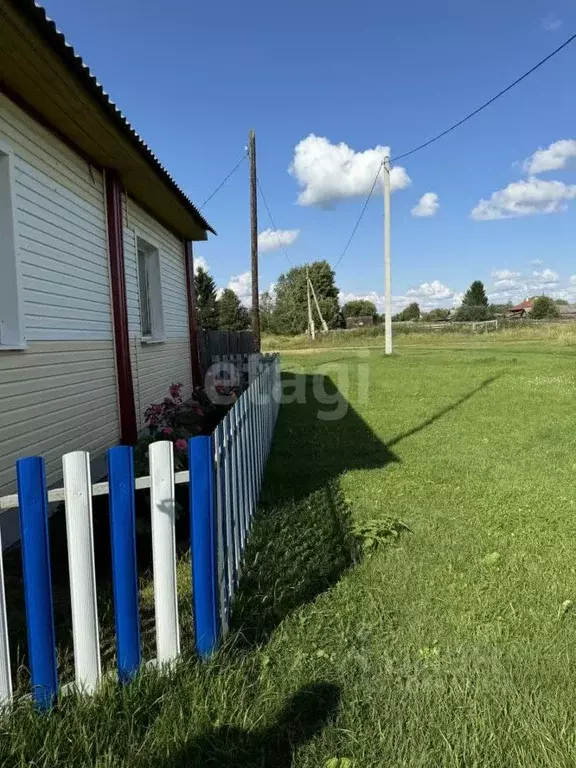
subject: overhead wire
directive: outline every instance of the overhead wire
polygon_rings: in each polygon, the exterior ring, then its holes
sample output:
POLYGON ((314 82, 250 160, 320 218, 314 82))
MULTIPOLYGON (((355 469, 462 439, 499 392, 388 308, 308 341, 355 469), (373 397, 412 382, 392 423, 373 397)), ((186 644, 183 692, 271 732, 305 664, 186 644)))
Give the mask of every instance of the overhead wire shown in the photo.
POLYGON ((358 218, 356 222, 349 238, 345 246, 338 259, 333 266, 334 270, 345 256, 362 220, 375 188, 381 171, 383 166, 383 160, 379 166, 378 170, 358 218))
POLYGON ((279 233, 262 188, 258 176, 256 178, 258 188, 268 214, 274 232, 278 240, 279 245, 282 250, 284 255, 290 266, 294 266, 287 252, 279 233))
MULTIPOLYGON (((430 139, 415 147, 392 158, 389 162, 396 162, 410 156, 434 143, 459 127, 475 116, 511 90, 565 48, 576 39, 575 33, 563 43, 506 87, 480 106, 452 125, 430 139)), ((357 232, 373 193, 383 165, 382 161, 370 190, 349 238, 342 252, 333 266, 334 270, 345 256, 357 232)))
POLYGON ((504 95, 547 62, 576 39, 576 34, 574 34, 558 47, 506 87, 476 109, 457 122, 435 136, 410 150, 392 158, 391 163, 405 158, 425 148, 451 132, 465 123, 504 95))
POLYGON ((237 164, 236 164, 223 180, 208 197, 202 204, 198 210, 201 211, 207 204, 220 190, 248 157, 248 153, 246 150, 237 164))

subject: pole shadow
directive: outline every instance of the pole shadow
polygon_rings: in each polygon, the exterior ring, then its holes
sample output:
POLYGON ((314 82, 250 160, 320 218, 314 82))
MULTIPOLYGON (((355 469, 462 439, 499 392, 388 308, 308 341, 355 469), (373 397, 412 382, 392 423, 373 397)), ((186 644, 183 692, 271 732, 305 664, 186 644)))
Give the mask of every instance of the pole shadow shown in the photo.
POLYGON ((283 373, 283 382, 289 381, 304 395, 295 402, 282 404, 269 458, 259 507, 245 553, 242 575, 232 614, 230 643, 237 648, 245 649, 264 643, 287 615, 331 588, 362 555, 339 483, 341 473, 355 469, 381 469, 400 459, 391 449, 405 439, 432 425, 494 382, 498 376, 488 378, 456 401, 438 411, 420 424, 384 443, 344 398, 328 376, 283 373), (335 410, 345 405, 340 419, 326 420, 318 417, 319 411, 328 409, 315 398, 320 378, 323 391, 335 410))

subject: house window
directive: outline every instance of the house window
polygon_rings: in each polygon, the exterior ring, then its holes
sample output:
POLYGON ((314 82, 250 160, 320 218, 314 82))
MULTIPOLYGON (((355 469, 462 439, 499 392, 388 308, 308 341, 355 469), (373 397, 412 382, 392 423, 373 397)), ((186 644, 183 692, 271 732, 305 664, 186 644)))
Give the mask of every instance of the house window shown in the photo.
POLYGON ((24 327, 22 312, 22 301, 20 279, 19 256, 17 242, 14 199, 12 155, 8 147, 0 142, 0 350, 5 349, 23 348, 25 344, 23 333, 24 327))
POLYGON ((141 331, 142 341, 164 341, 164 328, 160 263, 160 255, 158 249, 140 237, 137 237, 138 268, 139 284, 141 331))

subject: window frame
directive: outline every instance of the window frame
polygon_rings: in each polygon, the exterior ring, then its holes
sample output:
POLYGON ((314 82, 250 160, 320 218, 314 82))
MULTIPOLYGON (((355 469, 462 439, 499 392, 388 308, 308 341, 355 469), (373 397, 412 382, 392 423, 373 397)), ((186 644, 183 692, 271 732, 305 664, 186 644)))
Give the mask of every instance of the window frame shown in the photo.
POLYGON ((14 152, 9 144, 0 139, 0 247, 9 251, 11 258, 1 262, 6 265, 0 283, 0 352, 26 349, 27 345, 24 333, 25 323, 21 269, 20 252, 16 211, 14 160, 14 152), (5 206, 1 200, 5 196, 5 206))
POLYGON ((161 265, 162 260, 160 246, 141 231, 135 230, 136 270, 137 269, 140 334, 140 341, 144 344, 162 343, 166 341, 163 306, 162 272, 161 265), (147 262, 147 288, 151 333, 147 334, 143 333, 141 257, 142 251, 147 262))

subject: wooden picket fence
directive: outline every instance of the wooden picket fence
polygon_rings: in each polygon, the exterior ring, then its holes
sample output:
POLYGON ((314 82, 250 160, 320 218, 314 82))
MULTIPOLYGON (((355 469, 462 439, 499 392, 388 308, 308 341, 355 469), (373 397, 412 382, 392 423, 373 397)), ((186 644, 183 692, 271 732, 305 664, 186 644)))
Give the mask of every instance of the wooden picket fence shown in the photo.
MULTIPOLYGON (((176 575, 175 484, 188 483, 190 504, 190 542, 192 566, 192 597, 197 655, 204 659, 211 655, 226 634, 234 595, 238 585, 243 553, 259 494, 280 403, 280 366, 278 356, 266 358, 260 369, 212 435, 189 439, 189 471, 174 473, 173 444, 166 440, 149 445, 149 476, 135 478, 132 447, 118 446, 108 450, 108 482, 91 484, 89 454, 84 451, 63 455, 63 488, 47 491, 43 457, 31 457, 18 460, 16 467, 18 494, 0 499, 0 509, 19 507, 29 663, 33 701, 40 710, 52 706, 59 692, 49 550, 48 502, 64 501, 67 534, 76 689, 86 693, 95 692, 102 677, 94 550, 92 496, 109 495, 113 591, 118 681, 128 683, 142 666, 136 549, 135 490, 150 488, 150 496, 157 665, 172 664, 181 653, 176 575)), ((5 704, 13 699, 1 541, 0 542, 0 702, 5 704)))

